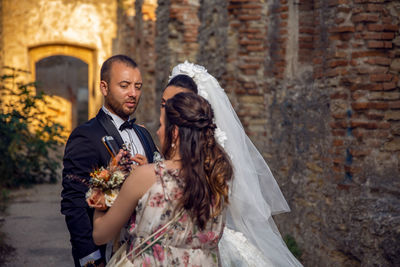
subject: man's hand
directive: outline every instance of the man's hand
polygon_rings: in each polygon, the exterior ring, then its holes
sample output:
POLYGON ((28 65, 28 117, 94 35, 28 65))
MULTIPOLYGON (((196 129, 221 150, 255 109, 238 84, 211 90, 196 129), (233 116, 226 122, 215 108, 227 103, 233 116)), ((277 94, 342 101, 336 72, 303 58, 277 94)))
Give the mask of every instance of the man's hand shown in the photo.
POLYGON ((131 157, 131 160, 137 163, 139 166, 142 165, 148 164, 148 162, 146 156, 139 154, 137 154, 133 157, 131 157))
POLYGON ((115 166, 124 172, 129 173, 131 170, 134 164, 132 157, 129 151, 121 149, 114 159, 112 159, 111 166, 115 166))
POLYGON ((126 171, 130 171, 138 166, 148 164, 147 157, 141 154, 137 154, 134 156, 130 156, 129 152, 124 150, 120 150, 119 152, 112 161, 111 164, 115 166, 116 161, 118 163, 119 167, 126 171))

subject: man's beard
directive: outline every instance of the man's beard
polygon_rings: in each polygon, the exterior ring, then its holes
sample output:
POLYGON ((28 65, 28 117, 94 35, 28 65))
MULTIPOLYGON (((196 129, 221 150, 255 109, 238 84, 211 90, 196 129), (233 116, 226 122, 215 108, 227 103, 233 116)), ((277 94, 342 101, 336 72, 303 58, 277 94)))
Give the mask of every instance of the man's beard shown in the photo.
POLYGON ((112 97, 108 99, 107 104, 110 110, 121 118, 125 120, 127 120, 135 111, 137 107, 138 103, 138 101, 134 100, 135 106, 132 112, 128 113, 125 112, 123 108, 123 104, 121 104, 114 100, 112 97))

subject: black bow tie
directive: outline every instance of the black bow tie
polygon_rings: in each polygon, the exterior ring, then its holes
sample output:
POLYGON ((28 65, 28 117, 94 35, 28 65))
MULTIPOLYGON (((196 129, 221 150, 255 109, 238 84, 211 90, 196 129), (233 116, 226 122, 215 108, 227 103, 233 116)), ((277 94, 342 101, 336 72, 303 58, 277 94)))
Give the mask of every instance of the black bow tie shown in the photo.
POLYGON ((125 121, 119 128, 120 131, 122 131, 126 129, 133 129, 133 126, 136 120, 135 118, 129 121, 125 121))

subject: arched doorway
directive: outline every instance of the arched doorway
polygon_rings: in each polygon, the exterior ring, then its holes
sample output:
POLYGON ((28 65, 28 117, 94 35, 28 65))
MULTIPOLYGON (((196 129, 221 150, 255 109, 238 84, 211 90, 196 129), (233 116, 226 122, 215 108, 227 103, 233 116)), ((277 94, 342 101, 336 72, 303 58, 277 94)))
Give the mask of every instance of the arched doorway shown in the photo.
POLYGON ((35 79, 37 83, 37 89, 43 91, 48 95, 61 97, 70 102, 71 108, 71 125, 72 129, 88 120, 88 64, 77 58, 69 56, 56 55, 44 58, 35 63, 35 70, 36 75, 35 79))
POLYGON ((61 123, 65 128, 68 133, 78 125, 84 122, 95 115, 98 109, 98 103, 102 96, 93 89, 96 82, 94 77, 97 70, 95 58, 95 52, 93 49, 72 45, 66 45, 55 44, 51 45, 43 45, 29 48, 30 67, 33 78, 38 82, 38 88, 53 97, 48 98, 49 103, 48 112, 53 114, 57 122, 61 123))

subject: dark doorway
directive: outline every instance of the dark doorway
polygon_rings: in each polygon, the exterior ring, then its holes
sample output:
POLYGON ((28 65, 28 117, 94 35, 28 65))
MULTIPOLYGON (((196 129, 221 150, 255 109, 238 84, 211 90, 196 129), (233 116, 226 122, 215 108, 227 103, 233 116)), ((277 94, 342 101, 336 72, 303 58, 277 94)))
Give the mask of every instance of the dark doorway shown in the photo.
POLYGON ((67 100, 71 103, 72 111, 71 110, 72 119, 71 123, 72 129, 88 120, 88 65, 80 59, 69 56, 57 55, 45 58, 35 63, 36 75, 36 80, 38 84, 38 90, 50 95, 55 95, 63 98, 67 100))

